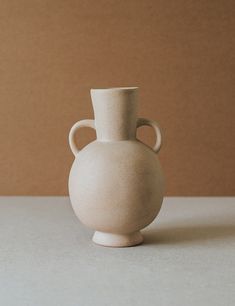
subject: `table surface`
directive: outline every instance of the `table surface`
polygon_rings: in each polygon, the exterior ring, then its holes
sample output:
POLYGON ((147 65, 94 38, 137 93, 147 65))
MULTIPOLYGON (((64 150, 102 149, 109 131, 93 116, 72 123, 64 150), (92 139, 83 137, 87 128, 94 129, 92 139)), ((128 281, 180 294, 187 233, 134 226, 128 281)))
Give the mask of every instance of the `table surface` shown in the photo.
POLYGON ((0 197, 0 306, 12 305, 23 306, 79 306, 96 305, 109 306, 149 306, 153 305, 180 306, 188 305, 223 306, 235 305, 235 198, 165 198, 160 214, 154 222, 142 232, 146 242, 141 246, 126 248, 110 248, 98 246, 91 242, 92 232, 81 225, 73 213, 68 197, 0 197))

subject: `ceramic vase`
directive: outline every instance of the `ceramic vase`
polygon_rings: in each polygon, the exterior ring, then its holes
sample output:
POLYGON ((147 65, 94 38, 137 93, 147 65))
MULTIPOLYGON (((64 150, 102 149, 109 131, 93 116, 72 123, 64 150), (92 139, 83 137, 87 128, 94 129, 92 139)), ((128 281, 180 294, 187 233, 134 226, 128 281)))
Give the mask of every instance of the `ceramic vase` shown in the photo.
POLYGON ((121 88, 91 89, 91 95, 94 112, 94 119, 81 120, 74 124, 69 133, 69 141, 70 147, 75 157, 69 176, 69 193, 73 209, 80 221, 88 227, 95 230, 93 241, 97 244, 113 247, 125 247, 140 244, 143 240, 140 230, 152 222, 159 212, 163 200, 164 182, 162 171, 157 155, 160 149, 162 140, 160 130, 156 122, 148 119, 137 117, 138 93, 138 87, 125 87, 121 88), (86 127, 96 129, 97 139, 86 146, 81 150, 77 148, 74 138, 76 130, 86 127), (136 129, 144 125, 152 126, 156 135, 156 142, 152 149, 136 138, 136 129))

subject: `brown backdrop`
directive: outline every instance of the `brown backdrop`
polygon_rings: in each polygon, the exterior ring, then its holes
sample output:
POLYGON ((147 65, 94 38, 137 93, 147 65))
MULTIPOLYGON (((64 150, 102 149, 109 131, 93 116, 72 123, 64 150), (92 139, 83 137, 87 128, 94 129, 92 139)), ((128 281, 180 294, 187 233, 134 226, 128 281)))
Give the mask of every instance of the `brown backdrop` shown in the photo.
MULTIPOLYGON (((210 0, 204 1, 127 0, 123 1, 33 0, 0 0, 0 7, 0 138, 0 195, 67 195, 67 178, 73 158, 67 143, 67 136, 70 128, 76 120, 93 117, 89 93, 89 88, 116 86, 139 86, 141 103, 138 115, 158 120, 164 131, 165 141, 160 157, 167 180, 167 195, 235 195, 235 168, 234 155, 235 149, 234 102, 234 50, 235 24, 234 19, 235 1, 210 0)), ((95 137, 92 131, 83 130, 78 133, 79 144, 83 145, 95 137)), ((153 144, 153 131, 143 128, 138 134, 148 144, 153 144)))

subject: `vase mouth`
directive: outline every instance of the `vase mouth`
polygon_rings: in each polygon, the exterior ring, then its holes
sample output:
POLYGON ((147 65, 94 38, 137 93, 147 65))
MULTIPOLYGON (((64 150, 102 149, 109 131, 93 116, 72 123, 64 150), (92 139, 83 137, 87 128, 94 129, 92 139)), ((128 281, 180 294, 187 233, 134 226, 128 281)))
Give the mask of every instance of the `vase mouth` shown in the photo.
POLYGON ((93 91, 122 91, 126 90, 124 91, 135 90, 139 88, 135 86, 131 86, 129 87, 115 87, 99 88, 92 88, 90 89, 91 93, 93 91))

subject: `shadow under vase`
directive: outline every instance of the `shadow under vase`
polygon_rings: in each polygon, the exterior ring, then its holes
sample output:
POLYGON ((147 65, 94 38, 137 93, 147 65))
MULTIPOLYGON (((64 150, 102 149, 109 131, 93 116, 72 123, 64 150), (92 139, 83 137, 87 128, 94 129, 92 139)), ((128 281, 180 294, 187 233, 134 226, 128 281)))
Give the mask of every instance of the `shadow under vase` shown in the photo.
POLYGON ((161 245, 162 244, 192 244, 200 242, 207 242, 211 240, 223 240, 228 239, 235 238, 235 224, 227 224, 229 225, 221 224, 215 224, 211 225, 202 224, 198 225, 192 225, 161 227, 153 229, 151 228, 146 230, 142 232, 144 239, 144 244, 148 245, 151 244, 161 245))

